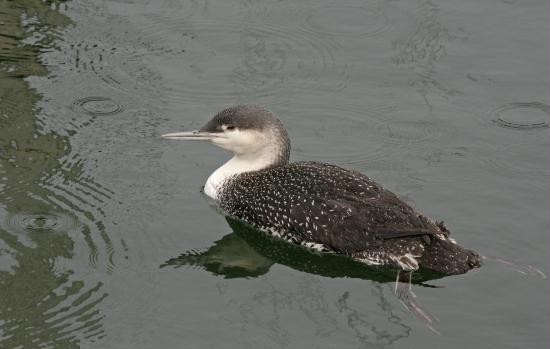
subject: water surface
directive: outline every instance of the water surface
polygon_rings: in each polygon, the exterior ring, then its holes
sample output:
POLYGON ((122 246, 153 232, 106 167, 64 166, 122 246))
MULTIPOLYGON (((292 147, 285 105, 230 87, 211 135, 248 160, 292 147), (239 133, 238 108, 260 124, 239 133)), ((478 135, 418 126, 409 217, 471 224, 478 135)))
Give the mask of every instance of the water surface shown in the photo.
POLYGON ((198 128, 220 109, 240 103, 260 103, 278 114, 288 129, 293 143, 292 159, 326 161, 364 172, 434 219, 444 220, 458 242, 485 255, 502 258, 523 266, 533 266, 548 274, 548 5, 539 1, 296 1, 98 1, 0 0, 0 348, 215 348, 375 348, 540 348, 548 344, 548 282, 536 275, 526 275, 492 259, 473 273, 416 283, 413 287, 418 302, 437 318, 437 334, 401 304, 387 277, 333 260, 313 257, 246 233, 226 221, 199 192, 206 177, 229 156, 205 144, 162 141, 161 133, 198 128))

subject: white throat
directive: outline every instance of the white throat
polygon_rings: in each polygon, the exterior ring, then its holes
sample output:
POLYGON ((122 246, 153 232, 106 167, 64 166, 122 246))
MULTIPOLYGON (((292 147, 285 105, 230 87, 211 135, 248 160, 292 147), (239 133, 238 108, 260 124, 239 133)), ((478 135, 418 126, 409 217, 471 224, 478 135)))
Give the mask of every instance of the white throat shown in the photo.
POLYGON ((261 170, 273 165, 276 161, 278 153, 268 147, 257 153, 249 154, 236 155, 210 175, 205 184, 204 191, 208 196, 214 199, 218 199, 219 192, 225 181, 232 176, 247 172, 251 172, 261 170))

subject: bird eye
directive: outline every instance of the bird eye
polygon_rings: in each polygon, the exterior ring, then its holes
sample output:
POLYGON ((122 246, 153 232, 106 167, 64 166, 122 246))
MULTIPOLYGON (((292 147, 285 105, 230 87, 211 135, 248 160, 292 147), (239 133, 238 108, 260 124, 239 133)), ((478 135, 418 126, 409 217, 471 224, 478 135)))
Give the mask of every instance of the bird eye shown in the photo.
POLYGON ((235 128, 235 126, 229 125, 230 126, 226 126, 226 130, 234 130, 235 128))

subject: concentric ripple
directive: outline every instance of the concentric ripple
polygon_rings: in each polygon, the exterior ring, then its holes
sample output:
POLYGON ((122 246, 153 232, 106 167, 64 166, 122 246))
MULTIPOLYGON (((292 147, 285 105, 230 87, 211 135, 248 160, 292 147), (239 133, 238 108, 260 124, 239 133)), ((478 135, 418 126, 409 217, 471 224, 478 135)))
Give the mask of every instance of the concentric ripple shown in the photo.
POLYGON ((103 116, 114 115, 122 112, 125 110, 125 106, 107 97, 99 97, 93 96, 91 97, 87 97, 75 100, 72 104, 74 110, 83 112, 88 115, 95 116, 103 116))
POLYGON ((513 103, 505 104, 493 110, 492 114, 494 118, 493 122, 499 126, 505 128, 520 130, 541 129, 547 129, 549 126, 549 106, 536 102, 528 102, 526 103, 520 102, 518 103, 513 103))
POLYGON ((346 66, 339 67, 336 63, 333 54, 338 45, 330 40, 320 40, 307 34, 261 23, 217 21, 183 22, 179 20, 167 20, 139 28, 144 34, 143 40, 154 42, 168 51, 185 47, 185 52, 178 55, 158 57, 162 61, 160 72, 164 77, 168 97, 178 102, 189 101, 215 102, 221 104, 230 104, 245 100, 252 100, 259 103, 263 97, 271 98, 275 95, 289 94, 298 89, 313 86, 317 89, 323 88, 338 90, 346 86, 346 66))
POLYGON ((338 35, 353 35, 368 36, 377 34, 384 31, 390 27, 390 22, 381 7, 376 2, 372 1, 360 6, 353 6, 337 5, 323 6, 313 9, 305 18, 305 29, 319 34, 338 35))
POLYGON ((72 217, 62 213, 40 213, 21 212, 8 216, 6 223, 12 230, 22 232, 64 232, 76 227, 79 223, 72 217))

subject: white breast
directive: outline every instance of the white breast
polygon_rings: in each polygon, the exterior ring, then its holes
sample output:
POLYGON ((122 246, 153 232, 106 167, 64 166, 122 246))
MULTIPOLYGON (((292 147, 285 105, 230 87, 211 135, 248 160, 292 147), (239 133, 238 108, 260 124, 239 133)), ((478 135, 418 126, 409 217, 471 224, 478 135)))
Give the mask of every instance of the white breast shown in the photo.
POLYGON ((212 178, 212 174, 208 179, 204 187, 204 193, 208 196, 215 200, 217 200, 217 194, 216 185, 213 183, 217 182, 212 178))
POLYGON ((219 190, 222 188, 223 184, 228 178, 241 173, 261 170, 273 164, 275 156, 273 152, 268 151, 257 154, 238 155, 232 158, 210 175, 206 182, 204 189, 205 194, 216 200, 218 199, 219 190))

